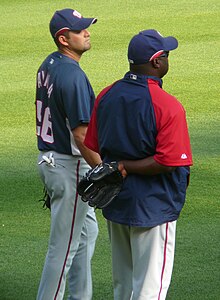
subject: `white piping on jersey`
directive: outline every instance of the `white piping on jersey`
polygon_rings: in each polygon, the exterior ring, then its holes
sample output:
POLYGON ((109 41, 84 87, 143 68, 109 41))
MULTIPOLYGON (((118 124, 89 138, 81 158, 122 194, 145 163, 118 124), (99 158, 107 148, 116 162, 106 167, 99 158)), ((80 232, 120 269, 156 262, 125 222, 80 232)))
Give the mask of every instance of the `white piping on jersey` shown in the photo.
POLYGON ((77 156, 81 156, 81 154, 77 146, 76 145, 72 132, 70 126, 69 121, 66 117, 66 125, 69 131, 70 136, 70 140, 71 148, 72 155, 77 156))

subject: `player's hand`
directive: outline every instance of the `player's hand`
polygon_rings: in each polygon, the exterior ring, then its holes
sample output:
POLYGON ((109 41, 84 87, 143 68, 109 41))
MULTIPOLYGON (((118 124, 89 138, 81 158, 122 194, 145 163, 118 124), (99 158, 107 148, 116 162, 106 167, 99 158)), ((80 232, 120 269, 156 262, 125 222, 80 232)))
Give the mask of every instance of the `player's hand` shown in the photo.
POLYGON ((118 169, 121 173, 124 179, 127 175, 127 172, 124 166, 123 162, 118 162, 118 169))

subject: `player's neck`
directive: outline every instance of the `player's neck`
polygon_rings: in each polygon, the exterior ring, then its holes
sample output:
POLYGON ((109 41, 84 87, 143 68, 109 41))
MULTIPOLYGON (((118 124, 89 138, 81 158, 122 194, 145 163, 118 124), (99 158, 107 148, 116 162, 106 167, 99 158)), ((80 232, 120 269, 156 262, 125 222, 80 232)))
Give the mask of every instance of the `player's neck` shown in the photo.
POLYGON ((77 53, 72 51, 68 51, 70 50, 68 49, 64 48, 66 49, 59 49, 59 52, 68 57, 78 62, 80 61, 82 54, 77 53))

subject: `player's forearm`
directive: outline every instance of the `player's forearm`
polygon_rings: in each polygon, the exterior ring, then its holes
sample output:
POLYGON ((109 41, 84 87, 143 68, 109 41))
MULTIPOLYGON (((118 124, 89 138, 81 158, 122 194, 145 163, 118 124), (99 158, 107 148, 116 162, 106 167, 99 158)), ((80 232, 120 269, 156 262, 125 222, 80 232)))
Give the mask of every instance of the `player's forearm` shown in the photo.
POLYGON ((158 163, 154 160, 153 156, 147 158, 139 160, 125 160, 118 162, 121 163, 123 165, 128 174, 130 173, 142 175, 156 175, 162 173, 171 172, 175 170, 175 167, 171 167, 162 165, 158 163))
POLYGON ((101 159, 98 153, 95 152, 89 149, 83 144, 81 142, 77 142, 76 140, 76 144, 81 154, 86 161, 91 167, 95 167, 97 164, 101 163, 101 159))
POLYGON ((95 167, 97 164, 101 163, 101 159, 98 153, 95 152, 86 147, 83 142, 84 142, 86 132, 87 128, 86 126, 80 126, 78 127, 72 131, 76 145, 78 148, 81 154, 86 161, 91 167, 95 167))

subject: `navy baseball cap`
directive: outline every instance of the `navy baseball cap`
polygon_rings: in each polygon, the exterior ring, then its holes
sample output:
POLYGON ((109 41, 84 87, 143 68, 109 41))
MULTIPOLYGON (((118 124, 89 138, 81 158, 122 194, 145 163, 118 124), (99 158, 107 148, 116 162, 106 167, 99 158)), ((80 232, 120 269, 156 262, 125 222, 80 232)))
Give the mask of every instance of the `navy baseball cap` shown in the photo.
POLYGON ((165 37, 162 36, 158 31, 151 29, 149 30, 145 30, 138 33, 140 34, 135 35, 131 40, 128 47, 128 59, 131 64, 136 64, 134 65, 142 64, 146 63, 161 55, 164 51, 170 51, 176 49, 178 46, 178 42, 176 38, 171 36, 165 37))
POLYGON ((72 9, 66 8, 67 9, 60 10, 55 12, 50 22, 50 31, 53 38, 55 38, 59 35, 68 30, 76 30, 76 31, 85 29, 89 27, 92 24, 96 23, 97 19, 95 18, 85 18, 77 11, 72 9))

